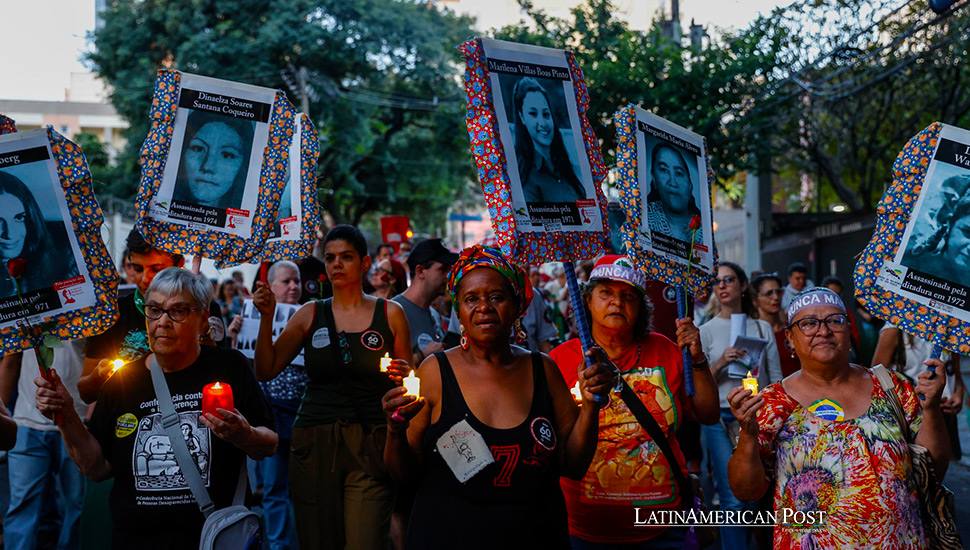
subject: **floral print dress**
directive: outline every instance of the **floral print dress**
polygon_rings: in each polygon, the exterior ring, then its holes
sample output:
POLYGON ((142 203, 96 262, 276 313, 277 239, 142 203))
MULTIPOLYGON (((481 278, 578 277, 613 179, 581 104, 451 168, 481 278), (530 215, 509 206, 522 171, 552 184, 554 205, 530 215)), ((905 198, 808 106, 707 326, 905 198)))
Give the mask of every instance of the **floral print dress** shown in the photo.
MULTIPOLYGON (((774 549, 880 549, 905 550, 929 548, 921 523, 919 504, 915 486, 910 482, 912 467, 908 446, 895 419, 891 402, 876 378, 872 376, 873 387, 870 406, 860 417, 839 421, 830 421, 816 417, 787 393, 780 383, 770 384, 763 392, 765 403, 758 414, 760 454, 767 472, 774 477, 774 509, 779 518, 774 531, 774 549), (794 512, 826 512, 823 526, 806 527, 797 525, 794 512), (783 515, 789 509, 786 523, 783 515)), ((912 386, 891 372, 908 422, 915 434, 921 423, 921 410, 912 386)))

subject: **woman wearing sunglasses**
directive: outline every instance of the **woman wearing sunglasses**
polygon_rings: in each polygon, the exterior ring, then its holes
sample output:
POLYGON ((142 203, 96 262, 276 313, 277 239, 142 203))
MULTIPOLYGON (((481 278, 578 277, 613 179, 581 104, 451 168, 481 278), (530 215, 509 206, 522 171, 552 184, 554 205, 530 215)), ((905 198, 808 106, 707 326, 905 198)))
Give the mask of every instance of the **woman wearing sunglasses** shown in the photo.
MULTIPOLYGON (((711 291, 721 305, 718 315, 700 327, 701 343, 718 387, 722 420, 715 425, 701 425, 702 443, 710 460, 717 487, 721 509, 730 511, 755 510, 757 502, 741 502, 732 492, 727 479, 727 465, 736 441, 738 429, 726 398, 729 391, 740 386, 745 373, 750 370, 762 386, 781 377, 779 358, 772 327, 767 322, 754 318, 755 311, 746 274, 739 265, 729 262, 720 262, 716 280, 711 291), (744 334, 749 337, 767 340, 768 344, 760 364, 748 365, 743 364, 745 352, 735 347, 731 329, 733 315, 744 314, 744 334)), ((752 529, 743 527, 724 527, 720 529, 724 549, 744 549, 752 535, 752 529)))
MULTIPOLYGON (((948 460, 948 445, 940 404, 945 378, 923 370, 914 386, 892 372, 889 377, 894 387, 883 387, 875 373, 849 362, 850 343, 846 308, 839 295, 828 289, 814 286, 799 293, 788 308, 789 323, 785 334, 801 361, 802 369, 781 382, 769 385, 756 395, 739 387, 726 395, 741 428, 738 444, 729 466, 730 484, 740 499, 757 499, 772 489, 775 511, 789 510, 815 513, 815 523, 824 515, 824 526, 775 525, 773 548, 859 548, 928 549, 915 486, 908 478, 913 468, 908 447, 890 400, 894 391, 916 443, 926 447, 934 458, 937 475, 943 478, 948 460)), ((943 363, 932 358, 924 363, 942 372, 943 363)))
POLYGON ((409 326, 400 305, 364 294, 362 285, 371 263, 364 236, 356 227, 340 224, 329 231, 324 240, 324 259, 327 275, 333 286, 333 299, 309 302, 295 313, 275 342, 271 333, 276 301, 268 284, 259 281, 253 303, 262 315, 255 351, 255 368, 258 379, 265 381, 275 378, 303 349, 309 381, 293 428, 290 463, 290 486, 300 547, 316 549, 376 549, 385 547, 394 499, 394 486, 382 462, 387 429, 381 402, 382 396, 395 385, 391 378, 406 374, 411 350, 409 326), (385 353, 394 359, 388 372, 381 372, 380 365, 385 353))
POLYGON ((757 318, 770 324, 774 333, 780 361, 781 374, 784 378, 801 368, 798 359, 785 338, 786 321, 781 306, 783 296, 785 291, 781 279, 777 273, 764 273, 752 278, 751 285, 757 318))

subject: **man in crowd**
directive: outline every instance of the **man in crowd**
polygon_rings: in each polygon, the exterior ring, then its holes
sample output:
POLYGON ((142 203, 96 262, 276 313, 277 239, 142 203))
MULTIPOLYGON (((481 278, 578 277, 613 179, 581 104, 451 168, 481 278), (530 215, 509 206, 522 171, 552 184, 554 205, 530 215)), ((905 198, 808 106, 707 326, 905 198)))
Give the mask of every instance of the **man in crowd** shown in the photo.
MULTIPOLYGON (((118 299, 119 317, 115 324, 104 333, 88 339, 85 354, 83 373, 77 383, 80 397, 88 404, 96 400, 101 387, 113 372, 112 361, 119 359, 128 364, 150 353, 144 313, 144 297, 151 282, 158 273, 169 267, 182 267, 185 262, 183 257, 160 251, 146 242, 140 233, 133 229, 126 239, 126 253, 131 264, 133 277, 136 288, 133 294, 118 299)), ((213 344, 222 342, 225 337, 225 327, 218 304, 214 302, 210 306, 209 319, 210 331, 207 343, 213 344)))
POLYGON ((406 291, 392 299, 402 306, 411 329, 412 351, 412 365, 417 366, 429 355, 445 348, 442 343, 444 336, 440 315, 430 306, 437 297, 443 295, 449 270, 459 256, 444 246, 440 238, 423 240, 415 246, 408 257, 407 262, 410 272, 411 283, 406 291))
POLYGON ((808 270, 804 263, 798 262, 794 262, 788 266, 788 280, 789 284, 784 288, 784 294, 782 300, 782 311, 786 311, 794 297, 805 288, 814 286, 814 282, 808 279, 808 270))
POLYGON ((388 243, 381 243, 377 248, 375 252, 374 257, 373 264, 376 265, 380 262, 386 259, 392 259, 394 254, 394 250, 392 245, 388 243))

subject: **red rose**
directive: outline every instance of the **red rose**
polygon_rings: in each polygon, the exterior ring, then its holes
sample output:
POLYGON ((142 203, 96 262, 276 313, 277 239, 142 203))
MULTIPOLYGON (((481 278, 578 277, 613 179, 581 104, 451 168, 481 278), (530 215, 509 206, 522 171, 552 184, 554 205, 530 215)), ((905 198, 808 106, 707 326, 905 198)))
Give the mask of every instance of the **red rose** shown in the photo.
POLYGON ((325 274, 321 274, 318 276, 318 280, 321 282, 325 282, 327 281, 327 277, 325 274))
POLYGON ((691 218, 689 225, 689 229, 693 230, 697 230, 701 228, 701 216, 696 215, 691 218))
POLYGON ((25 270, 27 263, 26 259, 22 258, 14 258, 7 261, 7 267, 8 271, 13 278, 20 278, 23 274, 25 270))

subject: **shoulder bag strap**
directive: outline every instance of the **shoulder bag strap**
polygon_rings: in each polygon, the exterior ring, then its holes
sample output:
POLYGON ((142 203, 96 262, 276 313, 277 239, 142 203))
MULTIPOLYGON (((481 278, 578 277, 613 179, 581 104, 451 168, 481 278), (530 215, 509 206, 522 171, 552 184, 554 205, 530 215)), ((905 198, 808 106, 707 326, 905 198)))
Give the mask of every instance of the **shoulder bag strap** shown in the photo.
POLYGON ((620 397, 640 424, 644 428, 660 449, 667 460, 675 481, 680 489, 682 506, 689 507, 693 505, 693 496, 688 479, 678 462, 667 438, 662 429, 639 398, 631 386, 621 378, 623 387, 620 393, 620 397))
POLYGON ((905 419, 905 415, 891 376, 886 368, 882 364, 872 368, 871 371, 878 380, 892 407, 894 416, 898 424, 907 443, 911 442, 911 431, 909 426, 905 419))
POLYGON ((180 429, 180 422, 179 417, 175 410, 171 395, 163 372, 153 355, 151 361, 150 371, 159 409, 162 416, 162 424, 169 438, 176 460, 191 491, 205 518, 215 511, 215 507, 206 489, 199 470, 189 451, 180 429))

